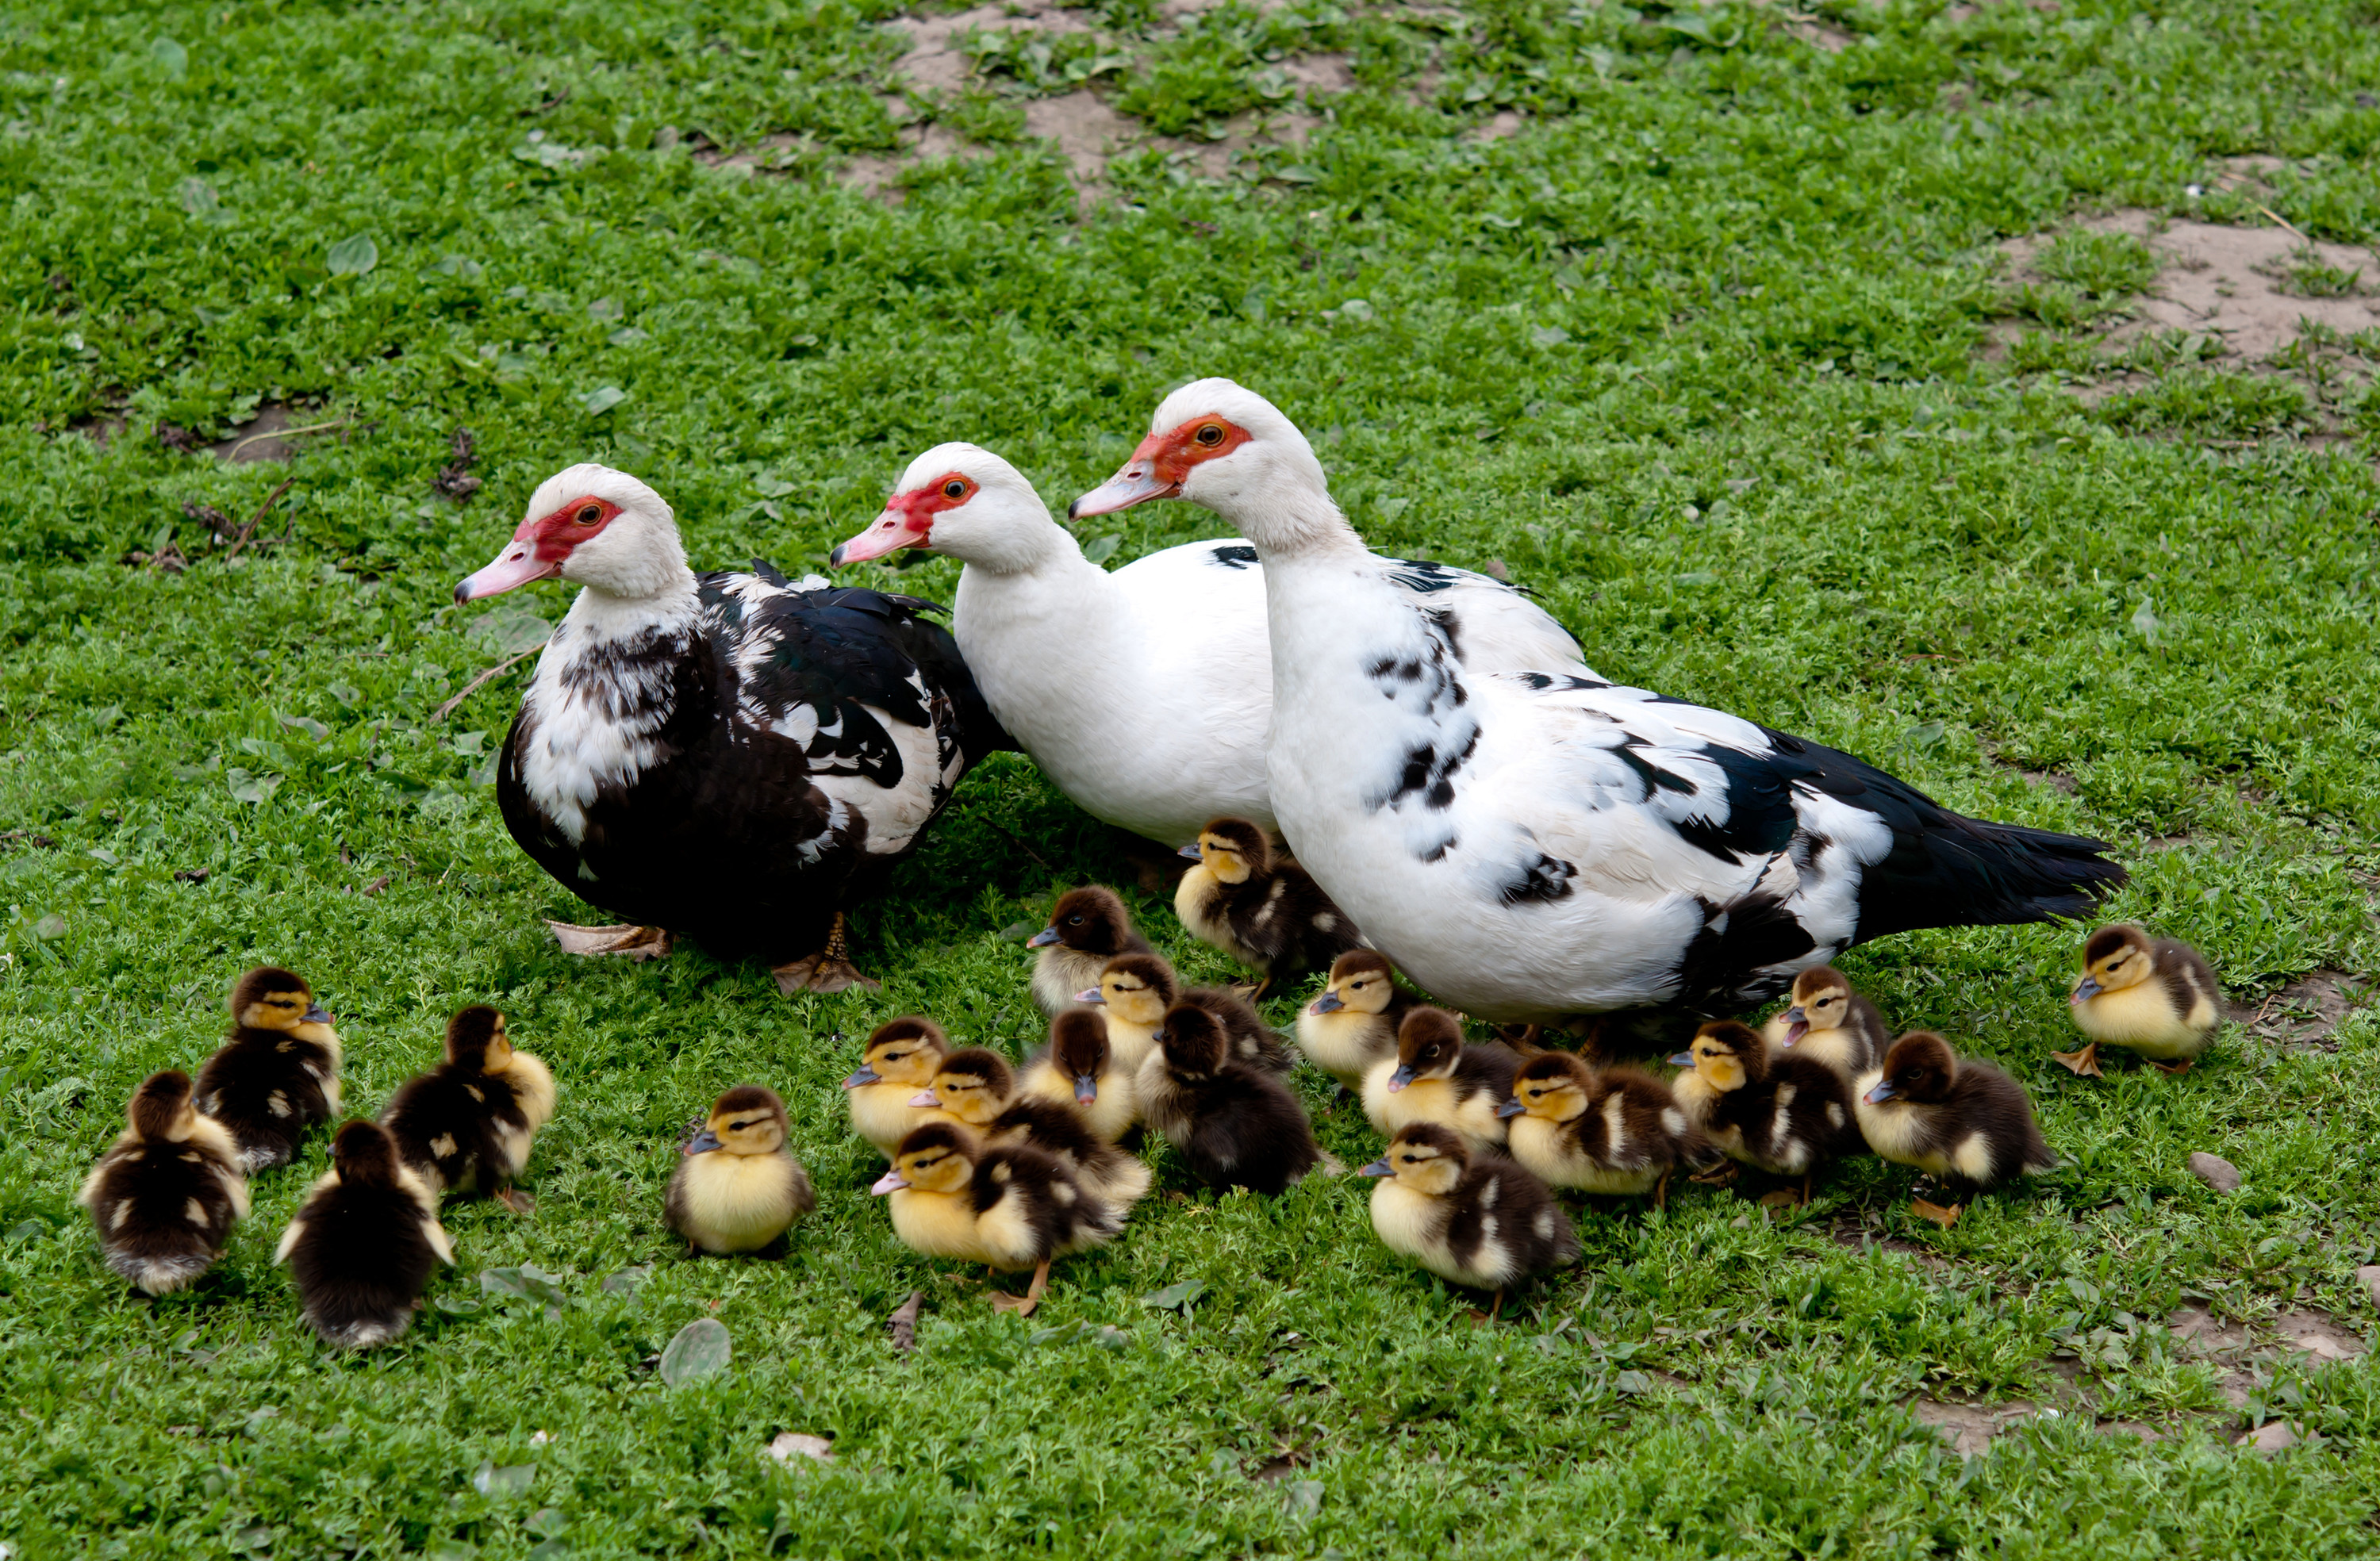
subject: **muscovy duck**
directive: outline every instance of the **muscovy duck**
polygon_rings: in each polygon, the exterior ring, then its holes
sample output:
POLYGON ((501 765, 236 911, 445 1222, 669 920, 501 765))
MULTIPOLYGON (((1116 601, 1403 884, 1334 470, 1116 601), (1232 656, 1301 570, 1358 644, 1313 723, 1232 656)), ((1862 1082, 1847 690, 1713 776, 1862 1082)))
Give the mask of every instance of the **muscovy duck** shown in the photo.
POLYGON ((1964 817, 1859 759, 1733 716, 1609 683, 1576 666, 1484 665, 1475 624, 1461 600, 1415 591, 1401 563, 1371 554, 1330 499, 1319 463, 1295 425, 1258 394, 1212 378, 1168 395, 1131 461, 1074 510, 1099 514, 1154 498, 1180 497, 1211 509, 1248 538, 1265 564, 1276 712, 1268 766, 1276 817, 1300 861, 1375 945, 1442 1001, 1490 1021, 1538 1022, 1644 1007, 1737 1010, 1785 990, 1795 973, 1856 942, 1917 927, 2029 922, 2081 914, 2126 876, 2093 840, 1964 817))
MULTIPOLYGON (((1266 641, 1266 592, 1256 550, 1237 538, 1163 549, 1111 573, 1085 559, 1074 536, 1054 522, 1034 487, 1005 460, 970 443, 941 444, 912 461, 878 519, 830 555, 837 566, 874 559, 905 548, 931 548, 965 563, 953 603, 953 633, 992 711, 1060 789, 1094 817, 1173 848, 1189 843, 1209 818, 1232 815, 1274 826, 1265 760, 1272 670, 1266 641)), ((1486 576, 1427 563, 1399 561, 1415 594, 1456 603, 1485 625, 1480 636, 1524 664, 1584 670, 1576 647, 1549 617, 1514 588, 1486 576)))
POLYGON ((796 584, 757 559, 750 574, 689 570, 670 505, 637 478, 589 463, 567 468, 538 488, 523 522, 498 559, 456 586, 458 604, 553 577, 583 587, 543 651, 501 756, 496 791, 508 830, 533 860, 580 898, 629 920, 622 926, 554 929, 572 952, 658 955, 681 933, 724 955, 761 954, 785 993, 871 985, 847 960, 844 909, 915 846, 973 763, 1008 744, 947 633, 925 619, 935 603, 808 578, 796 584))

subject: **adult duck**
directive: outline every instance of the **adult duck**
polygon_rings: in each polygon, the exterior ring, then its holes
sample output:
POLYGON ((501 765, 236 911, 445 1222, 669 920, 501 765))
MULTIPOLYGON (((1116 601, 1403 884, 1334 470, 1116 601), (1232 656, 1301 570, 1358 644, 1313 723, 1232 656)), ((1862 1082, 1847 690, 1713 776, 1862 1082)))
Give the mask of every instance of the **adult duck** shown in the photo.
POLYGON ((1489 1021, 1536 1021, 1645 1007, 1737 1010, 1784 990, 1795 973, 1860 941, 1914 927, 2029 922, 2080 914, 2126 876, 2095 841, 1963 817, 1861 760, 1737 717, 1603 681, 1580 668, 1491 662, 1462 602, 1415 593, 1397 562, 1371 554, 1330 499, 1318 462, 1295 426, 1265 399, 1224 379, 1197 381, 1165 398, 1131 461, 1073 508, 1086 515, 1175 496, 1210 508, 1250 539, 1265 567, 1275 708, 1269 771, 1277 821, 1306 868, 1378 947, 1441 1001, 1489 1021))
POLYGON ((782 990, 832 992, 867 980, 847 959, 844 910, 915 846, 972 763, 1007 744, 948 634, 924 618, 934 603, 807 578, 796 585, 757 559, 751 572, 694 573, 687 565, 671 507, 641 480, 589 463, 570 467, 540 486, 518 529, 496 560, 455 587, 458 604, 554 577, 582 587, 542 652, 499 760, 496 793, 506 826, 520 847, 574 894, 626 920, 623 926, 554 928, 572 952, 656 956, 684 934, 723 954, 769 958, 782 990))
MULTIPOLYGON (((1002 458, 968 443, 943 443, 912 461, 879 518, 832 553, 834 565, 871 560, 905 548, 930 548, 963 561, 953 616, 954 635, 993 713, 1064 793, 1095 817, 1173 848, 1194 841, 1207 820, 1231 815, 1274 826, 1266 758, 1273 671, 1266 638, 1266 587, 1256 550, 1239 538, 1167 548, 1111 572, 1086 560, 1074 536, 1055 522, 1032 485, 1002 458)), ((1396 561, 1416 597, 1461 603, 1528 648, 1528 664, 1581 668, 1575 643, 1518 590, 1486 576, 1431 563, 1396 561)))

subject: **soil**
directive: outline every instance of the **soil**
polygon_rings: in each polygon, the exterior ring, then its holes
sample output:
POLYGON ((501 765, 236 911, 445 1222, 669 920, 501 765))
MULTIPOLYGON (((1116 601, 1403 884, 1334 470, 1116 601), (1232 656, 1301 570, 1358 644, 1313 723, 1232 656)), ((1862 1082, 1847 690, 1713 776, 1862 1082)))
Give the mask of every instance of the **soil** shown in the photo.
POLYGON ((2320 968, 2293 981, 2253 1006, 2233 1004, 2231 1016, 2261 1039, 2287 1049, 2338 1050, 2334 1030, 2355 1007, 2369 999, 2368 980, 2345 972, 2320 968))
POLYGON ((297 454, 296 445, 285 440, 270 437, 297 425, 287 407, 278 403, 261 405, 254 419, 237 426, 234 436, 206 447, 218 458, 237 464, 265 461, 287 461, 297 454))

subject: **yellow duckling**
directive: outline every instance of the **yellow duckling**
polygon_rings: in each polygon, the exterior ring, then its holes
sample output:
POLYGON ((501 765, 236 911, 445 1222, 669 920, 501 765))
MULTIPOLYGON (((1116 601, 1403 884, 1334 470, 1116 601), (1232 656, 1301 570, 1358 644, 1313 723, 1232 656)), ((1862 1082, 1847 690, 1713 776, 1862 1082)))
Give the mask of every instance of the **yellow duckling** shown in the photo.
POLYGON ((1180 988, 1177 974, 1168 962, 1155 954, 1126 954, 1111 961, 1102 972, 1100 986, 1079 993, 1079 1001, 1100 1008, 1107 1017, 1110 1044, 1118 1066, 1129 1068, 1137 1078, 1156 1047, 1155 1035, 1167 1011, 1178 1002, 1185 1002, 1210 1011, 1226 1035, 1230 1054, 1239 1060, 1279 1073, 1292 1071, 1295 1059, 1247 1002, 1233 992, 1217 987, 1180 988))
POLYGON ((535 1134, 552 1119, 556 1106, 556 1088, 551 1072, 540 1059, 511 1045, 505 1016, 492 1007, 477 1005, 462 1009, 449 1021, 443 1064, 403 1083, 383 1107, 380 1119, 407 1161, 441 1192, 483 1192, 525 1215, 534 1202, 512 1183, 526 1166, 535 1134))
POLYGON ((127 1128, 91 1169, 76 1201, 91 1212, 108 1266, 151 1296, 164 1294, 191 1285, 219 1258, 234 1224, 249 1213, 249 1193, 238 1146, 225 1127, 195 1110, 190 1077, 173 1070, 153 1074, 140 1086, 127 1107, 127 1128))
POLYGON ((914 1106, 942 1111, 972 1130, 982 1143, 994 1146, 1024 1143, 1055 1156, 1072 1171, 1086 1191, 1112 1206, 1122 1218, 1147 1192, 1152 1176, 1147 1164, 1094 1133, 1073 1104, 1018 1095, 1007 1061, 990 1048, 969 1047, 953 1051, 942 1059, 931 1086, 912 1100, 914 1106))
POLYGON ((2224 1014, 2220 987, 2207 962, 2192 947, 2173 939, 2153 939, 2137 925, 2116 924, 2095 930, 2085 946, 2082 969, 2070 998, 2071 1017, 2090 1040, 2079 1052, 2051 1054, 2077 1075, 2101 1077, 2097 1047, 2103 1043, 2140 1053, 2167 1073, 2185 1072, 2210 1046, 2224 1014))
POLYGON ((1701 1026, 1688 1052, 1670 1058, 1671 1064, 1688 1070, 1672 1083, 1673 1095, 1688 1119, 1725 1156, 1774 1175, 1802 1179, 1802 1201, 1808 1202, 1816 1166, 1832 1156, 1856 1152, 1861 1146, 1845 1083, 1826 1065, 1794 1052, 1771 1053, 1761 1036, 1739 1022, 1718 1021, 1701 1026))
POLYGON ((1343 1093, 1360 1093, 1366 1075, 1380 1061, 1396 1057, 1399 1030, 1406 1015, 1421 1005, 1422 999, 1396 984, 1393 967, 1385 956, 1366 948, 1342 953, 1331 965, 1323 992, 1301 1010, 1297 1028, 1298 1046, 1311 1063, 1338 1081, 1343 1093))
POLYGON ((1675 1168, 1716 1162, 1717 1155, 1686 1117, 1667 1084, 1630 1069, 1596 1070, 1573 1054, 1549 1050, 1524 1062, 1515 1074, 1512 1096, 1499 1109, 1507 1121, 1512 1159, 1551 1185, 1602 1194, 1652 1194, 1657 1207, 1665 1206, 1667 1185, 1675 1168))
POLYGON ((1572 1224, 1544 1182, 1503 1156, 1471 1153, 1458 1134, 1434 1122, 1415 1122, 1399 1129, 1382 1158, 1360 1168, 1360 1175, 1382 1179, 1369 1201, 1373 1228, 1385 1245, 1453 1284, 1496 1292, 1488 1318, 1499 1315, 1504 1292, 1539 1275, 1578 1262, 1581 1251, 1572 1224))
POLYGON ((894 1147, 892 1168, 872 1187, 873 1193, 889 1196, 893 1229, 904 1242, 923 1255, 978 1262, 1002 1271, 1034 1270, 1026 1296, 993 1295, 993 1306, 1029 1315, 1045 1291, 1052 1261, 1106 1243, 1123 1228, 1123 1216, 1087 1192, 1057 1158, 1026 1145, 985 1148, 963 1126, 937 1121, 917 1129, 894 1147))
POLYGON ((842 1081, 854 1131, 886 1155, 910 1131, 935 1116, 908 1104, 918 1092, 929 1086, 942 1057, 951 1049, 945 1034, 933 1022, 917 1015, 892 1020, 870 1035, 862 1066, 842 1081))
POLYGON ((1097 985, 1108 961, 1120 954, 1154 952, 1144 936, 1138 932, 1121 896, 1099 885, 1068 890, 1055 903, 1047 926, 1026 940, 1026 947, 1038 950, 1031 986, 1035 1000, 1044 1012, 1053 1015, 1077 1001, 1078 991, 1097 985))
POLYGON ((1266 830, 1248 819, 1223 817, 1210 821, 1181 853, 1199 863, 1185 873, 1177 887, 1174 909, 1184 928, 1237 962, 1264 973, 1259 997, 1277 980, 1291 980, 1358 945, 1360 936, 1352 919, 1340 910, 1307 873, 1293 862, 1274 858, 1266 830))
POLYGON ((1859 1125, 1869 1145, 1884 1159, 1923 1169, 1942 1180, 1952 1203, 1937 1210, 1923 1206, 1917 1211, 1947 1226, 1955 1220, 1967 1197, 2022 1176, 2056 1169, 2058 1160, 2040 1130, 2023 1086, 1986 1062, 1960 1059, 1939 1035, 1917 1030, 1897 1039, 1878 1067, 1862 1078, 1855 1098, 1859 1125))
POLYGON ((1878 1010, 1836 967, 1821 964, 1797 974, 1788 1007, 1769 1022, 1763 1035, 1773 1045, 1821 1062, 1848 1083, 1878 1065, 1892 1037, 1878 1010))
POLYGON ((782 1097, 761 1085, 734 1087, 718 1097, 704 1126, 687 1142, 665 1195, 664 1218, 669 1228, 687 1242, 690 1256, 698 1250, 721 1254, 761 1252, 781 1239, 795 1221, 816 1208, 816 1195, 805 1168, 786 1149, 790 1123, 782 1097))
POLYGON ((1368 1120, 1384 1136, 1393 1136, 1410 1122, 1435 1121, 1458 1133, 1474 1153, 1504 1147, 1509 1134, 1499 1108, 1511 1098, 1519 1059, 1501 1045, 1466 1047, 1458 1020, 1444 1010, 1421 1005, 1410 1011, 1400 1029, 1396 1055, 1375 1064, 1363 1080, 1362 1101, 1368 1120))
POLYGON ((294 973, 275 967, 256 967, 239 977, 229 998, 235 1025, 227 1040, 203 1063, 193 1091, 198 1108, 227 1128, 241 1148, 243 1168, 251 1174, 292 1160, 314 1124, 326 1122, 340 1106, 343 1049, 329 1013, 317 1002, 308 984, 294 973))
POLYGON ((1140 1119, 1135 1075, 1118 1064, 1110 1043, 1105 1018, 1094 1009, 1076 1007, 1062 1010, 1050 1023, 1050 1045, 1026 1063, 1017 1085, 1022 1095, 1074 1106, 1092 1132, 1111 1144, 1118 1140, 1140 1119))

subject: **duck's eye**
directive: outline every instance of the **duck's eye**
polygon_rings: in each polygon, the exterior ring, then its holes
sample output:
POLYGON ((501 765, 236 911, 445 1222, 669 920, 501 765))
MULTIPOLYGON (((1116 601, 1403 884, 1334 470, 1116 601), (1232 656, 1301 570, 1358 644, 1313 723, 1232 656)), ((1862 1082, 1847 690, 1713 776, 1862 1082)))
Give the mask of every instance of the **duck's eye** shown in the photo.
POLYGON ((580 508, 574 518, 579 526, 593 526, 602 519, 602 509, 598 505, 590 503, 580 508))
POLYGON ((1202 426, 1196 431, 1194 438, 1198 444, 1210 448, 1220 443, 1225 436, 1224 430, 1218 424, 1209 423, 1202 426))
POLYGON ((1068 917, 1068 926, 1080 926, 1085 918, 1079 914, 1068 917))
POLYGON ((967 485, 961 479, 954 478, 944 484, 942 493, 948 500, 956 501, 965 499, 967 495, 967 485))

